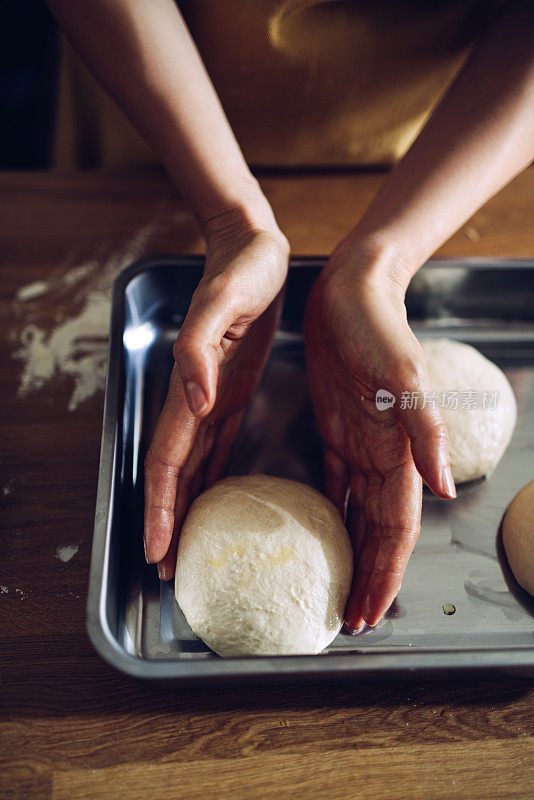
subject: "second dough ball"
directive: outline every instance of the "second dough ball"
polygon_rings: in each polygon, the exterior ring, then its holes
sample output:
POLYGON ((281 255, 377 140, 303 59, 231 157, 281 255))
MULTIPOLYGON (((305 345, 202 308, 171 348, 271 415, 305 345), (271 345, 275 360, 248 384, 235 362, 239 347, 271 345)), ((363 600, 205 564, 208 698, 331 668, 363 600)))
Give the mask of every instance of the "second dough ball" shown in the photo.
POLYGON ((348 533, 337 510, 324 496, 314 489, 299 482, 263 475, 227 478, 211 487, 194 501, 183 525, 179 541, 176 572, 176 598, 192 630, 213 650, 222 656, 294 654, 315 654, 328 646, 340 630, 353 572, 353 555, 348 533))
POLYGON ((519 585, 534 597, 534 479, 520 490, 511 503, 504 518, 502 530, 502 538, 509 565, 519 585))
POLYGON ((438 402, 448 433, 452 474, 455 482, 460 483, 482 477, 495 469, 509 443, 516 423, 517 411, 514 393, 504 373, 494 364, 473 347, 463 343, 446 339, 430 340, 421 341, 427 363, 431 386, 439 398, 438 402))

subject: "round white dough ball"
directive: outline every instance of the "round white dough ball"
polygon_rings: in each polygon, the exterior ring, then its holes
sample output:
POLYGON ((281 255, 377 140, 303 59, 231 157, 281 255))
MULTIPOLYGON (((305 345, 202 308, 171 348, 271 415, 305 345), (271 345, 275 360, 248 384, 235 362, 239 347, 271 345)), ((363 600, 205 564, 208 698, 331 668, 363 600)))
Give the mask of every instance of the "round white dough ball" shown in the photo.
POLYGON ((455 482, 460 483, 482 477, 495 469, 510 441, 516 423, 517 409, 514 393, 503 371, 473 347, 464 343, 445 339, 432 340, 428 339, 421 342, 427 363, 431 386, 438 396, 440 405, 443 392, 458 392, 458 408, 440 408, 448 433, 452 474, 455 482), (483 392, 487 392, 490 400, 490 393, 498 392, 497 399, 494 409, 489 402, 485 408, 481 407, 483 392), (470 391, 477 394, 470 397, 476 401, 477 408, 462 408, 469 396, 461 393, 470 391))
POLYGON ((178 548, 175 586, 176 598, 192 630, 213 650, 221 656, 307 654, 316 654, 329 645, 340 630, 353 575, 353 554, 349 537, 340 515, 332 503, 310 486, 295 481, 264 475, 227 477, 208 489, 193 502, 181 530, 178 548))
POLYGON ((503 522, 502 535, 503 543, 509 565, 519 585, 534 597, 534 479, 520 490, 511 503, 507 511, 503 522))

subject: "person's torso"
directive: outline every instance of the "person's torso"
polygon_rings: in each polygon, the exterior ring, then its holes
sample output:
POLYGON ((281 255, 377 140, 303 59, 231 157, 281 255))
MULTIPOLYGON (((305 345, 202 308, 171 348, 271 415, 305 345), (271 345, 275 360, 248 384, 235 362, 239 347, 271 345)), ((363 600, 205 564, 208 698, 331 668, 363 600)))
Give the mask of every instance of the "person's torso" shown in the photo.
MULTIPOLYGON (((492 3, 478 0, 309 0, 181 0, 179 4, 248 162, 259 166, 341 166, 391 164, 403 155, 458 70, 492 8, 492 3)), ((153 159, 148 150, 120 113, 84 73, 84 68, 69 55, 63 68, 72 71, 80 106, 80 92, 90 95, 84 129, 86 138, 91 126, 98 141, 91 149, 101 165, 153 159)), ((63 87, 61 101, 68 105, 68 87, 63 87)))

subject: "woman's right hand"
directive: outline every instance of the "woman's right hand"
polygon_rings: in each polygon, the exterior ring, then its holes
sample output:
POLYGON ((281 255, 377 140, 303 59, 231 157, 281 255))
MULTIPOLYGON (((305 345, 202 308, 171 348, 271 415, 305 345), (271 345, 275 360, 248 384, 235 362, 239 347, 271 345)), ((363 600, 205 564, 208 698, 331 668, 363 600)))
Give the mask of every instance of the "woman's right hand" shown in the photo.
POLYGON ((256 387, 269 351, 278 320, 283 287, 287 275, 289 252, 288 242, 275 225, 264 228, 256 227, 231 211, 206 225, 207 248, 205 269, 173 349, 175 360, 166 401, 158 420, 145 460, 145 510, 144 539, 147 562, 158 563, 159 578, 167 580, 174 576, 178 535, 190 503, 205 488, 222 477, 232 442, 237 432, 243 411, 256 387))
POLYGON ((409 559, 419 533, 422 495, 421 476, 435 494, 443 498, 454 498, 455 490, 449 462, 447 432, 438 408, 421 402, 412 408, 401 403, 404 393, 422 398, 431 390, 422 348, 408 325, 404 297, 408 277, 396 263, 378 271, 365 249, 347 237, 336 249, 308 296, 305 318, 305 343, 309 383, 316 419, 324 442, 325 492, 343 514, 348 490, 352 512, 350 530, 355 558, 354 582, 345 613, 346 625, 356 631, 365 624, 376 625, 397 594, 409 559), (395 397, 394 405, 383 410, 375 400, 380 389, 395 397))

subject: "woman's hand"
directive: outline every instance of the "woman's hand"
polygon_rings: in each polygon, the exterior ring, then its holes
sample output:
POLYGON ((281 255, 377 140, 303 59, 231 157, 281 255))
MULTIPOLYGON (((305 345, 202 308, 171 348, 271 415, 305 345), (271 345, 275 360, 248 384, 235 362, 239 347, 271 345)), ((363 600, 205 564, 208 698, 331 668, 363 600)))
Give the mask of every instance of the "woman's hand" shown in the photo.
POLYGON ((442 497, 456 496, 449 465, 446 431, 438 411, 430 407, 402 411, 399 402, 402 391, 426 391, 428 378, 422 352, 408 325, 403 300, 410 277, 479 207, 532 161, 534 154, 534 14, 532 1, 516 0, 501 4, 492 22, 479 38, 470 55, 420 135, 385 180, 353 232, 337 247, 309 299, 306 313, 305 340, 311 391, 318 424, 325 443, 327 492, 341 509, 349 487, 353 512, 352 533, 357 566, 353 588, 346 610, 347 623, 354 629, 377 622, 395 596, 420 529, 421 475, 432 491, 442 497), (386 389, 398 398, 393 409, 378 411, 374 403, 377 389, 386 389))
POLYGON ((447 432, 438 410, 429 405, 412 410, 401 410, 400 399, 403 391, 422 393, 430 388, 423 353, 407 322, 404 300, 403 272, 392 263, 382 270, 374 263, 375 257, 352 243, 343 242, 336 250, 310 293, 305 313, 305 343, 308 374, 315 414, 324 443, 326 493, 343 514, 349 489, 351 512, 350 530, 356 565, 353 586, 346 609, 346 623, 353 630, 359 630, 364 624, 375 625, 386 611, 398 592, 405 569, 419 533, 422 496, 421 475, 433 492, 444 498, 455 498, 455 489, 449 464, 447 432), (378 389, 385 389, 397 398, 394 407, 379 411, 374 401, 378 389))
POLYGON ((207 224, 207 250, 205 270, 174 346, 175 361, 165 404, 158 421, 145 461, 145 552, 148 563, 157 562, 160 577, 166 581, 174 576, 178 534, 189 505, 203 489, 221 477, 244 409, 253 394, 269 351, 278 319, 282 288, 287 275, 289 248, 287 241, 277 228, 260 229, 235 219, 230 213, 207 224))

